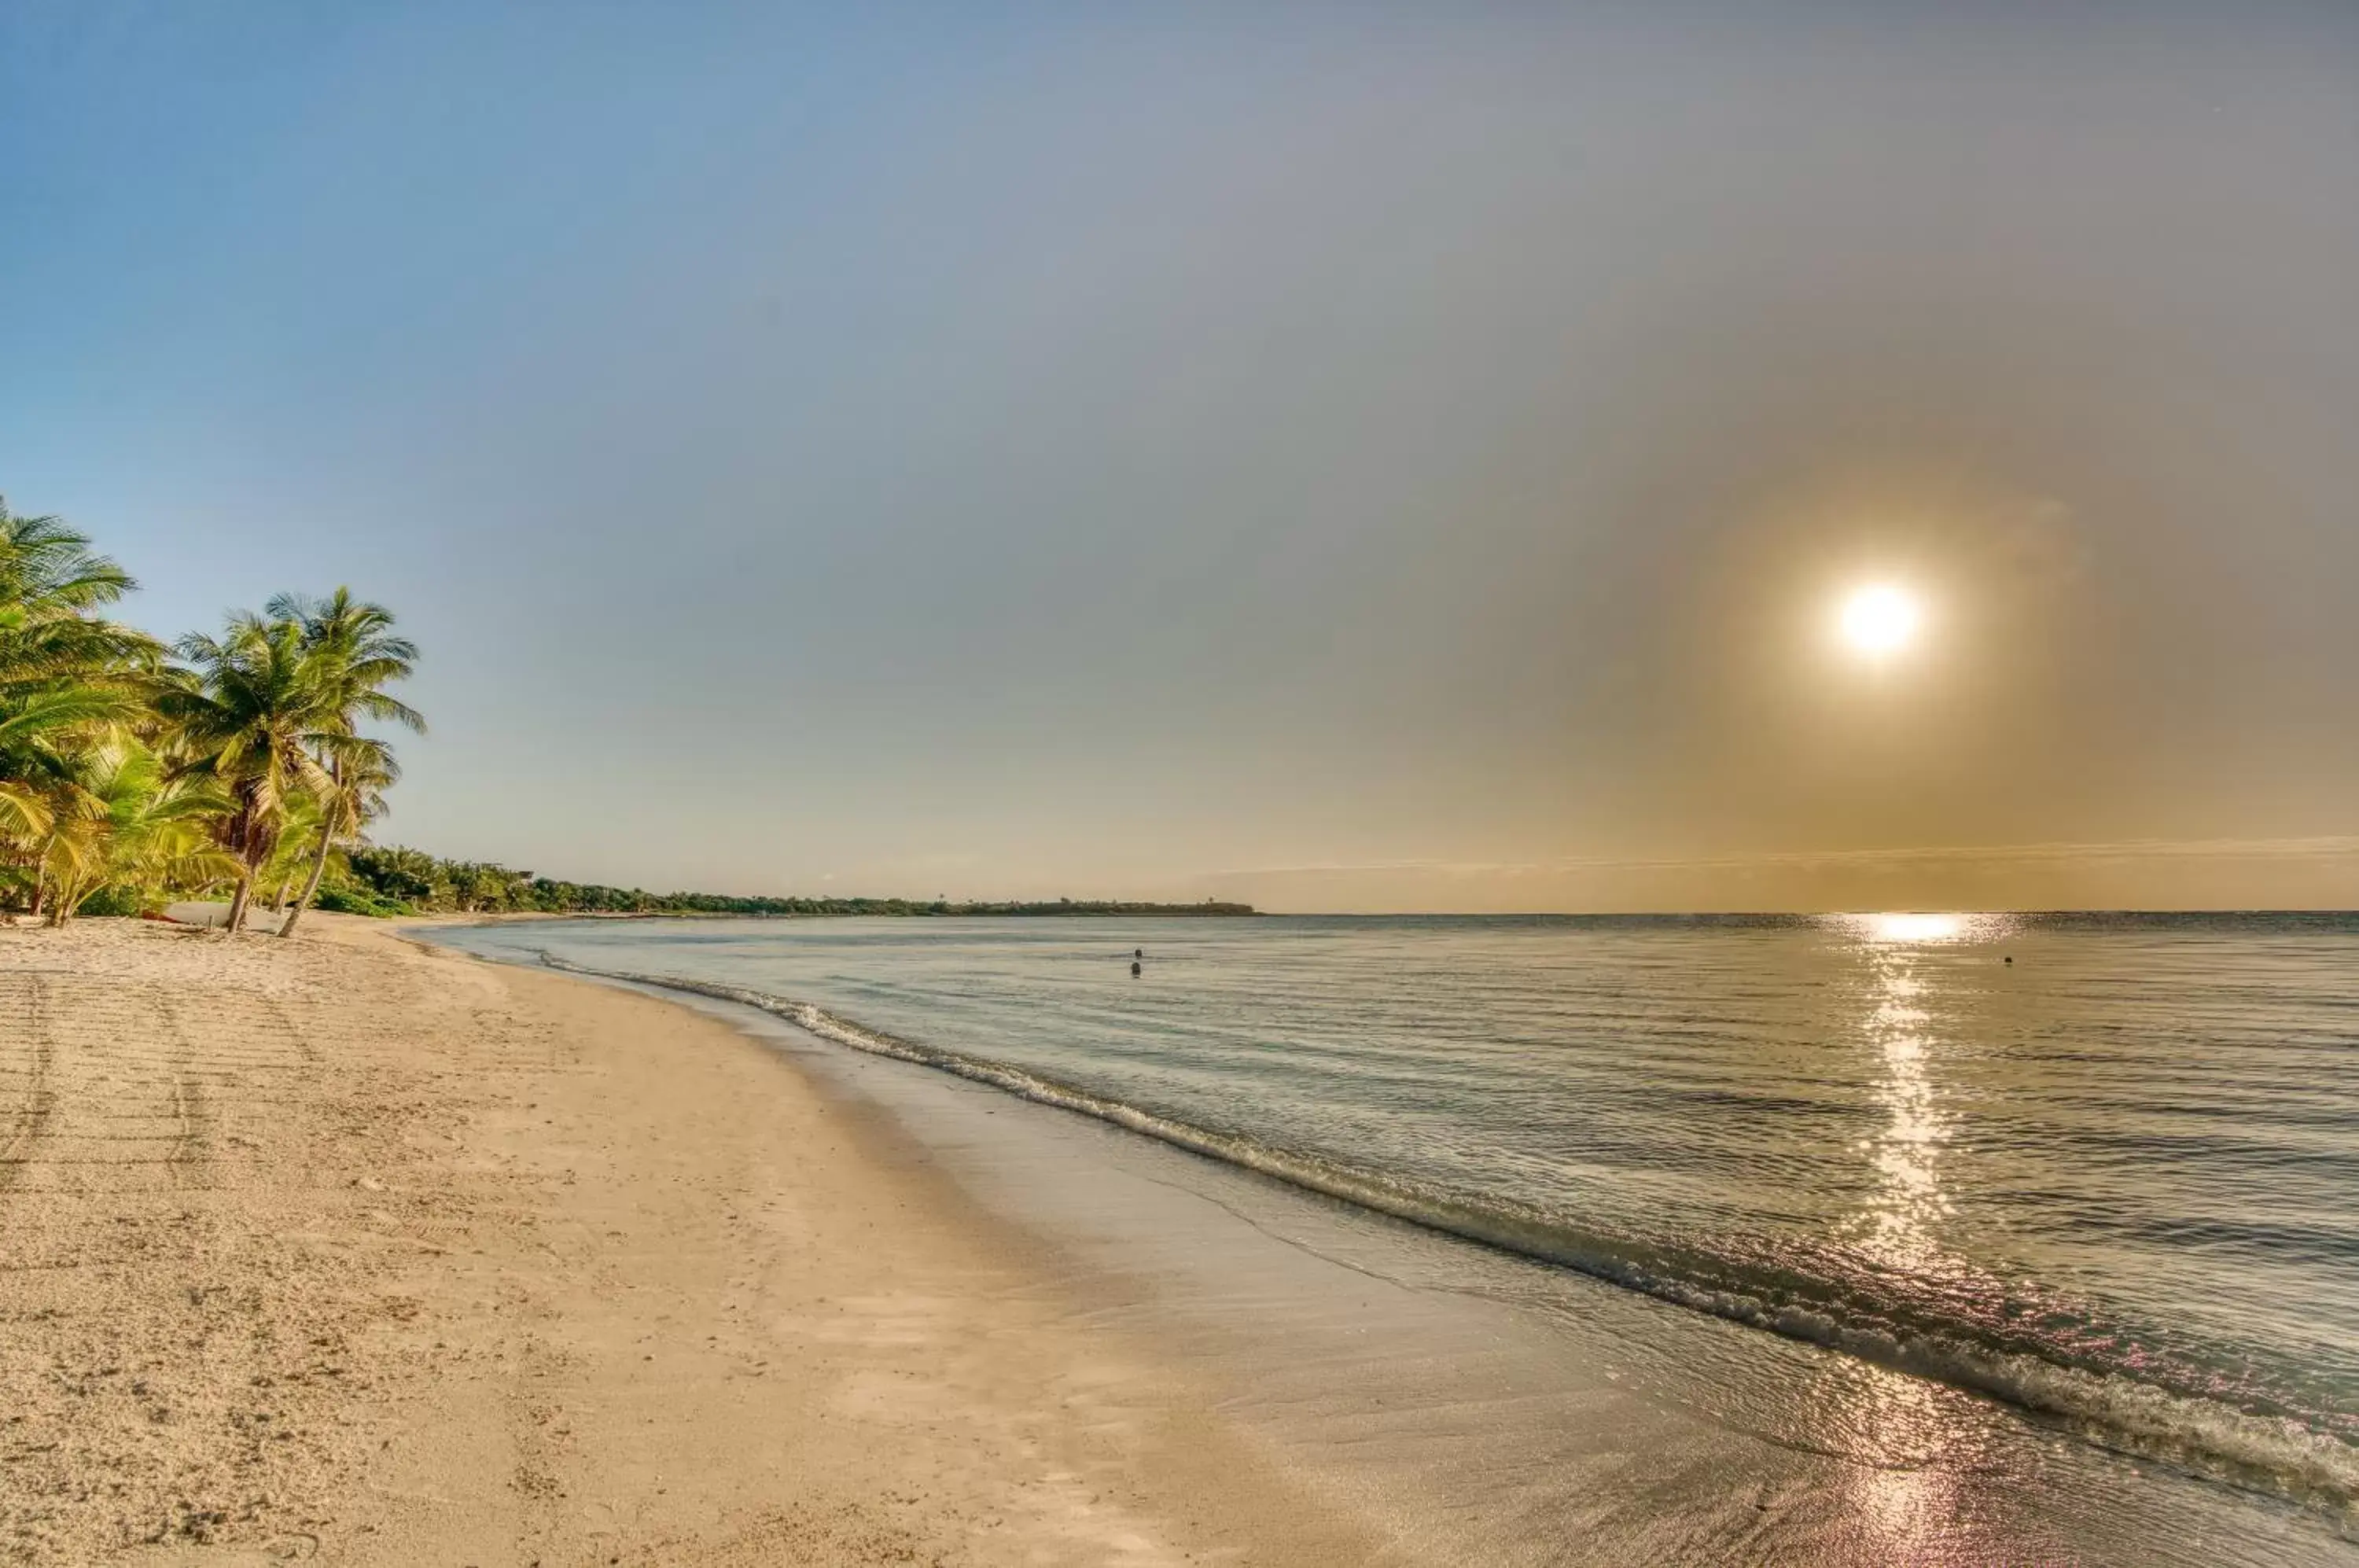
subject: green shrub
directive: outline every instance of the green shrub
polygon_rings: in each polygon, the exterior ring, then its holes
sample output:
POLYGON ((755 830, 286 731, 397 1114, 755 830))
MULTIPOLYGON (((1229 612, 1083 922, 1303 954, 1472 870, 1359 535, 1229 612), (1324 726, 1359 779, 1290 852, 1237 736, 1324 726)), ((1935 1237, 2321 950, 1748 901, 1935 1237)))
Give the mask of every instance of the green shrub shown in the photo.
POLYGON ((110 885, 101 888, 82 902, 76 913, 85 917, 132 917, 140 914, 147 902, 145 889, 128 885, 110 885))
POLYGON ((315 898, 314 907, 324 911, 383 918, 413 913, 411 907, 403 901, 381 898, 367 889, 322 886, 315 898))

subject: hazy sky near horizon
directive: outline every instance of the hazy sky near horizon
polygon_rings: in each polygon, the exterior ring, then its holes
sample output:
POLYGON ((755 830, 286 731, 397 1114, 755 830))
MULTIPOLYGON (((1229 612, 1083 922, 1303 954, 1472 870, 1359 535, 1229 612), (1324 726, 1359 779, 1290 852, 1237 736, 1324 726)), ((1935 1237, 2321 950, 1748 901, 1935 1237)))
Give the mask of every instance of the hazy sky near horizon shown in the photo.
POLYGON ((866 5, 124 5, 35 3, 0 16, 0 495, 83 526, 145 581, 130 618, 173 634, 281 590, 351 585, 394 605, 427 651, 412 697, 431 716, 381 837, 586 879, 743 891, 1248 898, 1278 909, 1583 909, 2359 904, 2359 8, 2342 4, 866 5), (1840 595, 1871 579, 1908 583, 1927 613, 1919 645, 1877 665, 1830 636, 1840 595))

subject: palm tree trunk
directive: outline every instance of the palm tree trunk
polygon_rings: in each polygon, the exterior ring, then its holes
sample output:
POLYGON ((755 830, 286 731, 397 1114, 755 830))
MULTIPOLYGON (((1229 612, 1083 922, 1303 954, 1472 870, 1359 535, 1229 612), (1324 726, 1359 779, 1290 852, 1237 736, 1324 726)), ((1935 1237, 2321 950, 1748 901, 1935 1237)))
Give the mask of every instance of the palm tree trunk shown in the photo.
POLYGON ((246 914, 254 870, 250 866, 243 866, 235 885, 230 909, 225 925, 229 934, 235 934, 243 929, 246 914))
POLYGON ((287 909, 289 895, 296 878, 296 870, 290 866, 283 877, 277 893, 273 907, 274 912, 284 913, 287 909))
POLYGON ((324 819, 321 825, 321 842, 302 893, 292 911, 287 915, 279 933, 280 937, 291 937, 302 914, 310 907, 321 883, 332 848, 334 834, 329 831, 329 824, 324 819))
POLYGON ((61 928, 78 916, 81 908, 104 886, 103 881, 92 882, 77 880, 60 884, 51 905, 49 923, 52 927, 61 928))

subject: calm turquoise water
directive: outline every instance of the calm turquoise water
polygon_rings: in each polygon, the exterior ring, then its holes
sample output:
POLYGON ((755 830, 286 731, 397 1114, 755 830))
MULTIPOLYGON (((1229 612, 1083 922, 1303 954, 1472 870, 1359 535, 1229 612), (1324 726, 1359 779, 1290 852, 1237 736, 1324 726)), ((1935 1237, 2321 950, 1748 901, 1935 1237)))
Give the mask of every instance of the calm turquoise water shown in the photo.
POLYGON ((784 1013, 847 1045, 917 1058, 1436 1228, 1573 1269, 1673 1302, 1986 1394, 2104 1443, 2338 1510, 2359 1499, 2359 917, 1864 917, 1806 919, 1353 919, 589 922, 466 930, 448 938, 481 953, 703 985, 784 1013))

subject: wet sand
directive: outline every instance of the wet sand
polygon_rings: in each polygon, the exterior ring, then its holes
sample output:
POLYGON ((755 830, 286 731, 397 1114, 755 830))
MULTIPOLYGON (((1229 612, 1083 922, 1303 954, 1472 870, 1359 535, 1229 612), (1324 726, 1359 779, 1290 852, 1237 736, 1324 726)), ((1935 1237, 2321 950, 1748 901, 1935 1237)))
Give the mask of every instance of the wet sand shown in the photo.
POLYGON ((1219 1395, 1069 1283, 1041 1245, 978 1207, 894 1129, 735 1028, 669 1002, 411 945, 381 923, 319 917, 295 942, 111 920, 0 935, 0 1561, 758 1563, 1350 1563, 1380 1550, 1343 1510, 1319 1501, 1218 1409, 1219 1395))

